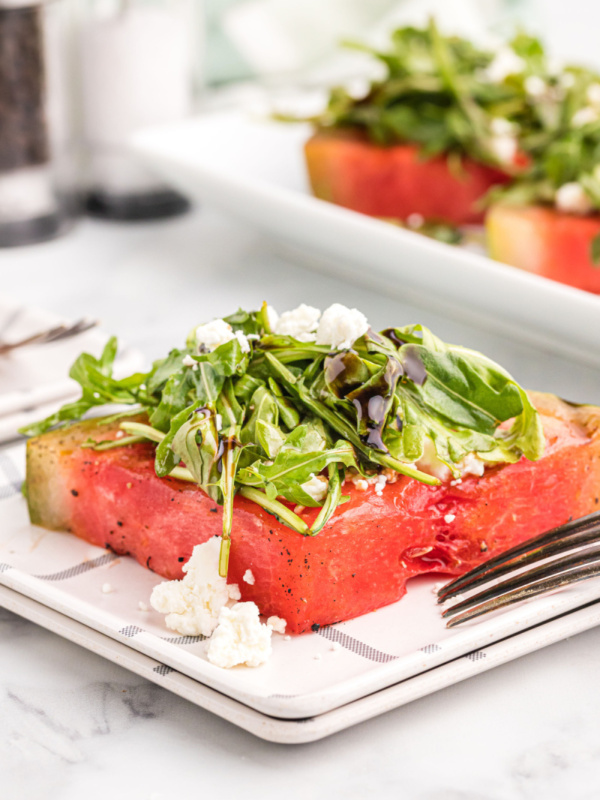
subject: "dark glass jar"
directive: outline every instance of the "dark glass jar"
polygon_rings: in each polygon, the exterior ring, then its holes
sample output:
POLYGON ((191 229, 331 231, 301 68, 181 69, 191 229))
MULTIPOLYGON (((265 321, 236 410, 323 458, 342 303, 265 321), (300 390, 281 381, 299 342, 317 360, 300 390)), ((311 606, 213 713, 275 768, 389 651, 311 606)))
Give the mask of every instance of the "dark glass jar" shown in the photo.
POLYGON ((0 0, 0 247, 33 243, 52 238, 69 227, 78 211, 76 150, 72 132, 68 68, 69 38, 67 0, 52 0, 36 3, 13 0, 0 0))

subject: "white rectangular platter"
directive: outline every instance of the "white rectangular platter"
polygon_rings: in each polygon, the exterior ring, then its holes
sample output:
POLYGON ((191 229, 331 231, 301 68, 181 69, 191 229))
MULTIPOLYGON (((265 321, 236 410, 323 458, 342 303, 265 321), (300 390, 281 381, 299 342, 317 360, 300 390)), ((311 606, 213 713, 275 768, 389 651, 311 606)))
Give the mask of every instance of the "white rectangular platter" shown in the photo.
POLYGON ((412 303, 429 305, 510 337, 523 338, 586 363, 600 365, 600 297, 500 264, 482 255, 436 242, 420 235, 311 197, 303 157, 303 143, 311 132, 307 125, 271 122, 235 112, 208 115, 164 128, 145 131, 135 137, 134 148, 170 181, 194 199, 214 205, 314 256, 305 263, 332 272, 340 278, 368 285, 412 303))
MULTIPOLYGON (((481 649, 528 630, 573 611, 600 598, 600 579, 595 579, 452 630, 446 629, 432 591, 435 580, 428 577, 412 580, 407 596, 401 601, 354 620, 326 627, 317 632, 289 638, 274 634, 273 655, 268 663, 256 669, 240 667, 225 671, 213 665, 206 659, 206 643, 201 637, 177 636, 165 628, 162 616, 146 608, 151 591, 160 578, 128 558, 121 558, 67 534, 48 531, 29 524, 25 502, 18 491, 23 474, 23 446, 0 450, 0 584, 142 654, 171 669, 262 714, 281 719, 296 720, 319 716, 453 662, 457 681, 471 668, 462 662, 488 661, 481 649)), ((582 629, 569 624, 567 615, 561 623, 559 639, 582 629)), ((542 632, 529 639, 531 650, 546 643, 542 632)), ((585 619, 588 628, 599 620, 593 615, 585 619)))

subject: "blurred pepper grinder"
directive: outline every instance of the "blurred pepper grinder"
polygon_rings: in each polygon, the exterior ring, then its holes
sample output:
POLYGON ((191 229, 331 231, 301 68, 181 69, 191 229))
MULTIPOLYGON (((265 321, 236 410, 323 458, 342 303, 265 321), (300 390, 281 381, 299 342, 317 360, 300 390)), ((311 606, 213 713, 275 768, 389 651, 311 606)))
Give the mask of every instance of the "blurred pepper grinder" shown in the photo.
POLYGON ((0 246, 12 246, 33 243, 52 238, 69 227, 78 210, 76 149, 73 140, 68 86, 69 56, 69 17, 65 0, 0 0, 0 246))
POLYGON ((141 128, 175 122, 188 116, 192 110, 195 59, 199 30, 193 0, 91 0, 81 30, 81 66, 84 137, 87 156, 86 205, 88 212, 96 216, 125 221, 161 218, 178 214, 188 210, 188 201, 167 186, 128 150, 128 138, 141 128))

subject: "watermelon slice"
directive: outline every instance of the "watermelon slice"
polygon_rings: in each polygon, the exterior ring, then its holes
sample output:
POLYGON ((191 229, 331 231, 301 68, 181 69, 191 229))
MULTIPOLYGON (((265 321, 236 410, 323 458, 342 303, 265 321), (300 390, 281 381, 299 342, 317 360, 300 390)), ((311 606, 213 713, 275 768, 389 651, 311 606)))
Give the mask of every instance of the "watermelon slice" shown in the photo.
POLYGON ((594 264, 592 258, 592 242, 600 233, 600 215, 579 216, 558 211, 552 208, 539 206, 518 207, 506 205, 496 205, 489 210, 486 220, 486 224, 489 254, 495 259, 527 271, 591 292, 600 293, 600 266, 594 264))
POLYGON ((305 154, 311 186, 316 197, 371 216, 405 221, 412 214, 419 214, 427 220, 458 225, 482 223, 485 213, 475 205, 491 187, 509 181, 509 175, 497 169, 463 157, 459 174, 453 172, 445 156, 424 159, 416 145, 404 144, 383 147, 370 143, 361 134, 346 130, 317 132, 305 144, 305 154))
MULTIPOLYGON (((459 575, 483 560, 545 530, 598 509, 600 490, 600 407, 569 405, 550 395, 533 394, 544 426, 547 447, 542 459, 489 468, 483 477, 474 476, 432 487, 401 475, 378 495, 372 485, 364 492, 348 481, 343 490, 351 496, 319 534, 309 538, 292 531, 255 504, 236 495, 228 581, 238 583, 244 600, 255 600, 263 614, 286 618, 290 632, 297 632, 357 616, 402 598, 408 578, 431 571, 459 575), (254 586, 242 580, 247 568, 255 575, 254 586)), ((115 437, 119 425, 87 421, 28 441, 27 468, 28 503, 32 522, 52 529, 69 531, 94 544, 134 558, 167 579, 179 578, 194 546, 221 532, 221 510, 198 486, 171 478, 158 478, 154 471, 154 448, 150 442, 99 452, 79 447, 91 434, 105 439, 115 437)), ((304 518, 310 523, 319 509, 305 509, 304 518)))

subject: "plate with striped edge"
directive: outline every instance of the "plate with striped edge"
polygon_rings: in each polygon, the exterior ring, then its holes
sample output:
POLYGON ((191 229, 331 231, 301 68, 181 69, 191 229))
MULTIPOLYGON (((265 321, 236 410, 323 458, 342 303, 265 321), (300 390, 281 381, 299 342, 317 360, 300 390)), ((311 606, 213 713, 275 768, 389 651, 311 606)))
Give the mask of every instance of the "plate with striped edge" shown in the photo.
MULTIPOLYGON (((503 611, 456 629, 445 629, 433 590, 436 581, 426 576, 411 581, 407 595, 398 602, 361 617, 298 636, 273 635, 272 659, 259 668, 220 669, 208 661, 204 636, 175 636, 165 628, 162 615, 149 608, 149 595, 160 578, 127 557, 118 557, 68 534, 50 531, 30 525, 25 502, 18 490, 24 471, 24 447, 18 446, 0 451, 0 584, 56 612, 264 715, 287 720, 312 718, 329 713, 391 687, 396 687, 446 665, 446 674, 458 680, 494 665, 488 658, 476 654, 498 641, 504 661, 521 653, 508 644, 516 634, 532 633, 526 639, 531 650, 549 643, 540 632, 546 622, 561 618, 558 639, 578 632, 570 613, 600 598, 600 578, 503 611)), ((588 627, 598 622, 593 615, 585 618, 588 627)))
POLYGON ((0 586, 0 606, 144 678, 178 696, 265 740, 283 744, 297 744, 315 741, 397 708, 538 649, 600 624, 600 601, 476 651, 448 663, 320 715, 299 720, 279 719, 261 713, 196 681, 166 665, 156 661, 107 636, 4 586, 0 586))

